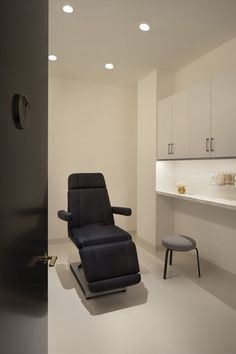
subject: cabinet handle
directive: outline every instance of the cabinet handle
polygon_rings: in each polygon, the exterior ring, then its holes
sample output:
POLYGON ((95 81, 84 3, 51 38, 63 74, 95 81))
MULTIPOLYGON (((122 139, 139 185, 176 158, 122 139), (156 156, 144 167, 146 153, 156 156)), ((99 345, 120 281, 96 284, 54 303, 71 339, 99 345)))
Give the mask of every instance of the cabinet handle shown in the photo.
POLYGON ((172 142, 171 147, 171 154, 174 154, 174 152, 173 148, 174 144, 172 142))
POLYGON ((169 156, 171 153, 170 149, 171 145, 172 144, 168 144, 168 152, 169 156))
POLYGON ((209 138, 206 138, 206 151, 209 152, 209 138))
POLYGON ((211 142, 210 147, 211 152, 214 152, 214 138, 211 138, 211 142))

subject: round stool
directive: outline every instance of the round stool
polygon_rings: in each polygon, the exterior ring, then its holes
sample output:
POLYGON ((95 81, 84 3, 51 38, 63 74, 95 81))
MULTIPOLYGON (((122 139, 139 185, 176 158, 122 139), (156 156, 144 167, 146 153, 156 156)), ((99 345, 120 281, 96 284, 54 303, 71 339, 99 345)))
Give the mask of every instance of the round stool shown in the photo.
POLYGON ((169 252, 170 254, 169 265, 172 265, 172 257, 173 251, 178 251, 182 252, 189 251, 194 249, 196 250, 197 258, 198 272, 198 276, 201 277, 200 269, 199 254, 198 250, 196 246, 196 241, 190 237, 182 235, 172 234, 174 235, 169 235, 164 237, 162 241, 162 245, 166 248, 165 261, 164 271, 163 278, 166 279, 169 252))

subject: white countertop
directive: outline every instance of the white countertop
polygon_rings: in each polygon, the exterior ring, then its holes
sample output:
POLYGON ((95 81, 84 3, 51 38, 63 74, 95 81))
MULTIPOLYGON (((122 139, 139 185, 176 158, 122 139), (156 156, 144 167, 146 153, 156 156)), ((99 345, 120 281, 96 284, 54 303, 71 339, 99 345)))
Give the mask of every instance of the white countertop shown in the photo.
POLYGON ((236 210, 236 200, 232 200, 228 199, 206 196, 198 194, 187 194, 189 193, 181 194, 177 193, 179 192, 165 191, 158 191, 160 190, 156 191, 157 195, 159 195, 171 197, 200 203, 215 206, 221 207, 233 210, 236 210))

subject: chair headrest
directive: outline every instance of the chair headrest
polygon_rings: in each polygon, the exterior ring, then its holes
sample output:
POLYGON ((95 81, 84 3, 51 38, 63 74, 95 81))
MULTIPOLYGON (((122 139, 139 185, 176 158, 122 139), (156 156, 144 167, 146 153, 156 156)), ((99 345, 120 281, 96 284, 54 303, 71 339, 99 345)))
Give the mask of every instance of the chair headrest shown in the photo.
POLYGON ((69 176, 68 182, 68 186, 69 190, 73 189, 94 188, 106 188, 105 180, 103 174, 99 173, 74 173, 69 176))

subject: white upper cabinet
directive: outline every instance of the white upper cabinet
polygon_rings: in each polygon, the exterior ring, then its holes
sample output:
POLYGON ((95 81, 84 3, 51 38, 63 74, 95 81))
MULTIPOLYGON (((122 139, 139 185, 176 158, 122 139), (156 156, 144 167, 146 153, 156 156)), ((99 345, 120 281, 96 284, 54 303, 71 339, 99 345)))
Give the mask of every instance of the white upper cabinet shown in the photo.
POLYGON ((178 93, 159 102, 158 107, 158 159, 171 159, 223 157, 236 157, 236 73, 229 74, 215 77, 211 79, 201 82, 187 90, 178 93))
POLYGON ((175 95, 167 98, 159 102, 158 107, 158 145, 158 158, 163 159, 188 158, 188 91, 183 91, 175 95))
POLYGON ((196 85, 189 89, 189 158, 203 158, 210 157, 211 131, 210 132, 211 126, 211 81, 207 80, 196 85))
POLYGON ((213 77, 212 82, 212 137, 211 156, 216 157, 229 157, 236 156, 236 74, 234 73, 223 75, 224 76, 213 77))
POLYGON ((186 90, 176 94, 173 96, 172 121, 172 153, 174 158, 189 158, 188 139, 188 91, 186 90))
POLYGON ((169 97, 159 102, 158 107, 158 133, 157 131, 158 143, 157 145, 158 149, 158 158, 161 159, 168 159, 172 158, 171 154, 172 132, 172 97, 169 97))

